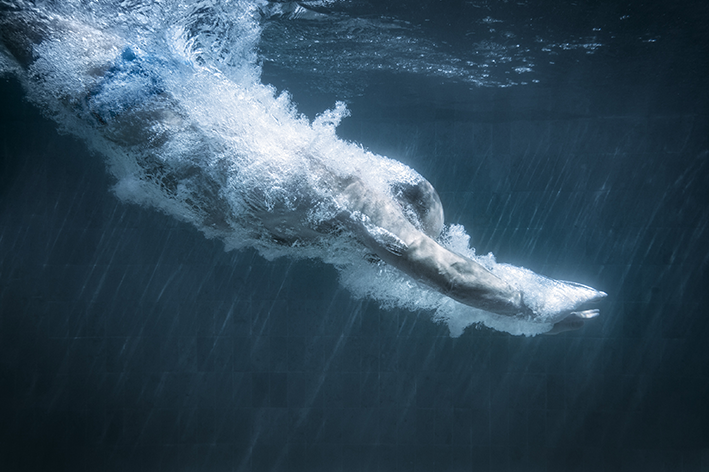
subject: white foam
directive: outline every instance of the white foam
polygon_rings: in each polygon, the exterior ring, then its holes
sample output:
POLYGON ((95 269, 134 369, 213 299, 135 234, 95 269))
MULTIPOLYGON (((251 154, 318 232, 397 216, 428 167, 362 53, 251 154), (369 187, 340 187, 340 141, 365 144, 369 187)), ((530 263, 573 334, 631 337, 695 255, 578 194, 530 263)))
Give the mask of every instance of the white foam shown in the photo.
POLYGON ((256 9, 261 2, 160 2, 138 10, 116 10, 112 1, 94 2, 94 11, 70 1, 62 7, 65 16, 54 35, 35 50, 39 59, 22 78, 30 97, 66 130, 81 137, 107 158, 109 170, 117 180, 114 190, 118 198, 156 208, 197 227, 208 237, 223 239, 227 250, 254 246, 265 257, 316 258, 339 268, 342 283, 354 296, 374 298, 385 307, 431 311, 435 320, 447 323, 453 336, 459 336, 467 326, 478 324, 514 334, 535 335, 550 329, 557 315, 599 292, 547 279, 521 268, 496 263, 492 255, 478 257, 469 245, 469 237, 461 226, 451 225, 440 238, 443 246, 475 260, 522 291, 537 315, 534 320, 495 315, 457 303, 381 262, 372 262, 363 246, 347 233, 335 233, 291 246, 276 242, 253 213, 258 208, 305 212, 312 227, 333 217, 339 205, 327 178, 311 170, 310 162, 321 162, 338 176, 355 175, 382 192, 388 192, 393 182, 417 183, 422 177, 404 164, 369 152, 336 136, 336 126, 349 112, 340 101, 311 122, 297 113, 289 96, 260 83, 255 51, 259 32, 256 9), (110 11, 119 18, 110 28, 101 21, 110 11))

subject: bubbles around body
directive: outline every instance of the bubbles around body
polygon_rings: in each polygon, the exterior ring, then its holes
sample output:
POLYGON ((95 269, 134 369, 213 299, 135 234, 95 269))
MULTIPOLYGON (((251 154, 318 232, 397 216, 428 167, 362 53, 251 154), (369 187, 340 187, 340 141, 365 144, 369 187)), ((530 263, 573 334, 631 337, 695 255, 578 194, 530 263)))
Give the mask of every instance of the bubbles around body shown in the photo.
MULTIPOLYGON (((262 2, 241 0, 214 4, 202 1, 148 3, 134 10, 107 1, 94 3, 91 9, 81 2, 67 2, 56 8, 31 7, 20 1, 13 21, 40 32, 43 39, 32 45, 33 62, 26 69, 13 62, 7 52, 0 63, 4 72, 17 73, 31 101, 57 122, 61 130, 77 135, 105 158, 110 173, 117 179, 113 190, 120 199, 152 207, 195 226, 209 238, 222 239, 227 250, 254 247, 266 258, 315 258, 338 267, 342 284, 356 297, 369 297, 386 307, 431 311, 434 319, 448 324, 452 336, 459 336, 468 325, 480 324, 516 335, 535 335, 549 330, 557 320, 555 316, 600 293, 587 287, 551 280, 521 268, 496 263, 493 256, 477 257, 462 226, 450 225, 437 235, 440 245, 473 260, 524 293, 536 313, 534 319, 496 315, 458 303, 392 267, 368 256, 368 250, 338 219, 344 208, 339 189, 354 178, 397 201, 427 181, 411 168, 336 137, 336 126, 349 113, 341 101, 312 121, 298 114, 288 93, 277 94, 273 88, 260 83, 256 49, 260 26, 257 13, 262 2), (103 19, 108 14, 118 19, 109 26, 103 19)), ((403 209, 418 228, 428 226, 415 204, 403 209)))

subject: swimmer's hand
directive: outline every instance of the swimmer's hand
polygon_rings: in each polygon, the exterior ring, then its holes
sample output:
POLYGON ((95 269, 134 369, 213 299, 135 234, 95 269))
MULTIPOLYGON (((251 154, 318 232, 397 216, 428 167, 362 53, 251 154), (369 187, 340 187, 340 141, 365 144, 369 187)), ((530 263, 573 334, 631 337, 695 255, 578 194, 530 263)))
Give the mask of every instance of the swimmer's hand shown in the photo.
POLYGON ((505 265, 501 265, 498 267, 504 269, 503 275, 516 278, 528 290, 522 294, 522 300, 523 310, 520 314, 529 320, 548 323, 554 323, 552 329, 544 334, 556 334, 567 331, 580 329, 586 320, 599 316, 600 312, 596 307, 597 303, 607 297, 606 293, 578 283, 551 279, 534 273, 526 269, 505 265))
POLYGON ((584 324, 585 320, 597 317, 601 312, 597 309, 587 309, 585 310, 570 312, 569 316, 554 324, 551 330, 543 334, 554 335, 567 331, 579 330, 584 324))

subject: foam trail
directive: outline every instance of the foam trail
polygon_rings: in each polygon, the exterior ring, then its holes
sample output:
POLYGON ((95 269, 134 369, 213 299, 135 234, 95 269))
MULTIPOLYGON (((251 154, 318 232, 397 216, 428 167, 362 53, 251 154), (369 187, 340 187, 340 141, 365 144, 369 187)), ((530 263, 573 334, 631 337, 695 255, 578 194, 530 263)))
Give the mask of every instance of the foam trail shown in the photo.
POLYGON ((116 179, 115 194, 123 200, 155 208, 195 226, 208 237, 223 240, 227 250, 254 247, 265 257, 316 258, 339 268, 342 283, 356 296, 373 298, 385 306, 434 312, 434 319, 447 323, 453 336, 460 335, 466 327, 476 323, 514 334, 533 335, 549 331, 555 322, 584 303, 605 295, 583 286, 550 280, 520 268, 496 263, 491 256, 477 257, 462 226, 449 226, 438 240, 443 246, 480 263, 521 292, 536 314, 533 318, 499 316, 455 302, 381 262, 374 262, 356 236, 335 223, 343 208, 337 189, 338 183, 355 177, 382 194, 392 195, 398 187, 418 185, 425 180, 412 169, 337 138, 335 128, 348 111, 341 102, 311 122, 296 112, 289 96, 261 83, 255 48, 260 34, 259 9, 265 2, 240 0, 225 1, 83 2, 77 0, 54 3, 15 2, 2 16, 6 35, 23 28, 35 31, 42 38, 31 46, 26 65, 19 56, 23 45, 11 44, 0 59, 2 71, 15 73, 24 85, 29 99, 55 120, 62 130, 79 136, 106 158, 109 170, 116 179))

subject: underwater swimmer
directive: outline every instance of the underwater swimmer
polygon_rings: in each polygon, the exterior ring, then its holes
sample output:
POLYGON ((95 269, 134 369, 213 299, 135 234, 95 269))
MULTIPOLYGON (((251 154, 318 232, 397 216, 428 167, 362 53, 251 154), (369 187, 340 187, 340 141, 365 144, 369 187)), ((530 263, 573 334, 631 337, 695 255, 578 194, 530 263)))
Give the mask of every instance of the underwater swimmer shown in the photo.
MULTIPOLYGON (((160 71, 165 70, 166 61, 140 53, 110 33, 39 11, 0 11, 0 40, 24 72, 35 80, 44 73, 68 77, 66 90, 52 91, 63 110, 70 110, 82 122, 118 148, 129 150, 139 157, 135 163, 143 179, 187 209, 198 226, 212 229, 217 236, 228 234, 235 219, 233 206, 223 190, 233 170, 193 156, 215 152, 201 137, 204 131, 188 119, 178 100, 163 86, 160 71), (43 63, 44 48, 73 36, 85 39, 72 54, 86 58, 78 69, 56 70, 61 66, 43 63), (180 139, 195 143, 188 159, 166 159, 164 150, 180 139), (179 197, 180 192, 187 192, 188 198, 179 197)), ((283 188, 298 198, 285 196, 283 201, 265 204, 263 196, 268 190, 256 185, 238 190, 248 207, 248 221, 237 223, 261 227, 276 241, 289 245, 314 240, 337 231, 347 231, 380 259, 418 281, 463 304, 500 315, 535 319, 544 308, 529 306, 522 291, 473 260, 451 251, 437 242, 444 220, 442 205, 434 187, 419 175, 415 181, 395 182, 387 192, 354 173, 344 174, 331 168, 323 159, 305 153, 303 165, 308 176, 328 188, 328 203, 321 193, 301 185, 283 188), (329 218, 315 223, 308 218, 310 210, 320 204, 337 208, 329 218)), ((589 292, 587 297, 564 304, 551 318, 554 324, 551 334, 581 327, 583 321, 599 314, 587 305, 603 298, 606 294, 576 284, 589 292)), ((267 172, 278 172, 278 164, 266 166, 267 172)), ((186 66, 175 63, 174 69, 186 66)))

